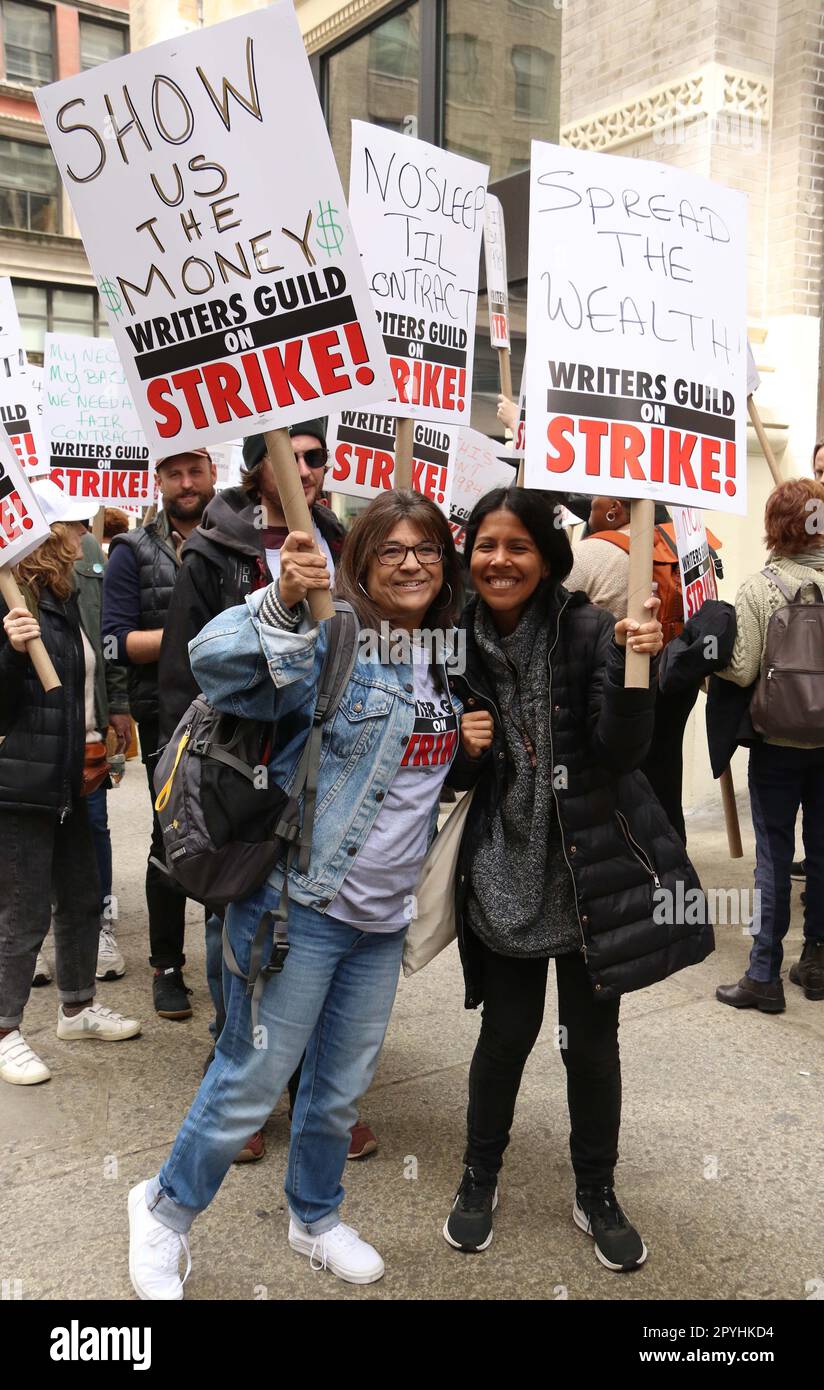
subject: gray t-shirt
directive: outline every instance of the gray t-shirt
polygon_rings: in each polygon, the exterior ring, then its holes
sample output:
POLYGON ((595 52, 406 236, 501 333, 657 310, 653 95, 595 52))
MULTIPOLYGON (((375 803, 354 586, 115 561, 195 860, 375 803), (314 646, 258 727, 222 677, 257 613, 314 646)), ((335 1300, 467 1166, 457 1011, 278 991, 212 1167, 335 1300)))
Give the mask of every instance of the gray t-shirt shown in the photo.
POLYGON ((416 706, 415 724, 399 768, 385 796, 373 826, 337 894, 327 909, 328 915, 364 931, 391 932, 407 926, 412 916, 411 898, 428 848, 431 816, 458 745, 458 720, 447 694, 436 687, 429 665, 412 665, 416 706))

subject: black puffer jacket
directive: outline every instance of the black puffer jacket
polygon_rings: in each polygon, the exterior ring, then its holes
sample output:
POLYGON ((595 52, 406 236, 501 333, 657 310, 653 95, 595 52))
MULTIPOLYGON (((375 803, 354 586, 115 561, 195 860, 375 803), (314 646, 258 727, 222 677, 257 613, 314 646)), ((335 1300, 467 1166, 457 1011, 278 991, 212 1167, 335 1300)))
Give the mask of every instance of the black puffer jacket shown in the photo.
MULTIPOLYGON (((583 593, 570 594, 560 588, 556 600, 559 607, 557 637, 550 651, 546 698, 551 705, 552 765, 538 774, 553 778, 566 860, 573 878, 583 949, 596 998, 607 999, 644 987, 705 958, 714 948, 712 927, 678 920, 698 914, 685 911, 677 890, 701 889, 697 874, 644 776, 636 770, 646 754, 653 732, 655 686, 642 690, 624 689, 624 653, 614 642, 612 616, 590 604, 583 593), (653 896, 661 887, 672 894, 670 913, 653 896)), ((455 787, 477 786, 465 829, 456 882, 458 937, 466 984, 466 1007, 482 1003, 477 940, 464 921, 470 844, 484 836, 501 794, 505 767, 500 713, 473 635, 476 598, 471 599, 461 622, 467 645, 465 674, 450 673, 450 681, 468 709, 489 709, 497 728, 491 751, 475 762, 459 754, 449 779, 455 787)))
MULTIPOLYGON (((251 591, 270 582, 263 549, 263 534, 257 522, 257 497, 238 487, 219 492, 206 508, 202 520, 182 549, 182 564, 166 617, 159 663, 159 709, 161 745, 168 741, 192 700, 200 693, 191 671, 187 647, 209 621, 225 609, 239 605, 251 591)), ((337 564, 345 532, 342 524, 330 509, 317 503, 312 509, 312 518, 337 564)))
MULTIPOLYGON (((61 814, 70 810, 81 784, 85 745, 85 715, 84 696, 85 666, 76 596, 62 603, 47 589, 39 595, 37 616, 43 641, 61 682, 61 687, 46 694, 27 655, 14 650, 0 626, 0 809, 45 809, 61 814)), ((0 600, 0 619, 9 610, 0 600)))
MULTIPOLYGON (((155 521, 114 537, 109 547, 110 558, 115 547, 125 545, 132 549, 139 574, 140 592, 140 614, 139 629, 144 631, 164 628, 179 569, 179 559, 171 538, 171 526, 168 515, 164 509, 155 521)), ((128 686, 130 710, 135 720, 152 720, 158 716, 158 663, 128 664, 128 686)))

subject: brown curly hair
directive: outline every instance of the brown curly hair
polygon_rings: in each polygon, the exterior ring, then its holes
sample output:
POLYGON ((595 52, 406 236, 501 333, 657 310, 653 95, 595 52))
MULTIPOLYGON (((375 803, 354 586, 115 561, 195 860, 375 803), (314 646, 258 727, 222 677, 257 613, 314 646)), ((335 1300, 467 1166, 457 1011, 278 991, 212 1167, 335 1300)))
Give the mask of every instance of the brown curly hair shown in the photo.
POLYGON ((64 523, 54 523, 51 527, 51 535, 34 551, 20 562, 15 571, 19 582, 27 586, 36 598, 47 588, 60 600, 65 601, 75 589, 74 566, 77 555, 77 533, 72 525, 64 523))
POLYGON ((768 497, 765 510, 765 541, 770 550, 780 555, 789 556, 824 543, 824 485, 810 478, 788 480, 777 486, 768 497))

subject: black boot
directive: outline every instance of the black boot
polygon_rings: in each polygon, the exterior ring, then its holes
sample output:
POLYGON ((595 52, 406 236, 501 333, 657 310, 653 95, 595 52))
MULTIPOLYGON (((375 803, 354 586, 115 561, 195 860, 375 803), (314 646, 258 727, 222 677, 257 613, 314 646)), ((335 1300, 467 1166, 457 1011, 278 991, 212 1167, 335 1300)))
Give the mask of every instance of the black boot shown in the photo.
POLYGON ((753 980, 746 973, 736 984, 728 986, 719 986, 716 990, 716 998, 721 1002, 737 1008, 756 1008, 760 1011, 773 1014, 783 1012, 786 1007, 783 985, 780 979, 773 982, 762 982, 753 980))
POLYGON ((192 1009, 188 998, 193 992, 187 987, 183 979, 181 967, 170 967, 155 971, 153 982, 153 997, 155 1010, 160 1017, 173 1020, 182 1020, 192 1017, 192 1009))
POLYGON ((789 977, 792 982, 802 987, 806 998, 810 1000, 824 1000, 824 941, 805 941, 800 960, 792 965, 789 972, 789 977))

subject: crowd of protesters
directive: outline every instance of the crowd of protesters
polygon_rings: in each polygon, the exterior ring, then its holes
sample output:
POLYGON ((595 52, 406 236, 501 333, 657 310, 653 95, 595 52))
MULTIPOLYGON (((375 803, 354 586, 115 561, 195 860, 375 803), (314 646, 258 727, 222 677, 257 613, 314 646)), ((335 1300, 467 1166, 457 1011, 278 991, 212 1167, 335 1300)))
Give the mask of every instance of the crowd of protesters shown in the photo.
POLYGON ((158 460, 159 510, 139 527, 107 512, 108 560, 91 533, 87 508, 44 481, 33 486, 52 533, 16 570, 25 605, 5 611, 0 639, 0 810, 9 884, 0 906, 0 1081, 28 1086, 52 1075, 21 1032, 31 986, 52 980, 42 944, 53 930, 59 1040, 121 1040, 139 1035, 141 1023, 95 1001, 96 980, 113 986, 128 968, 117 932, 106 794, 136 731, 153 815, 146 874, 147 949, 156 1015, 173 1023, 192 1017, 191 990, 184 979, 186 895, 169 872, 156 800, 156 761, 199 691, 217 710, 274 727, 266 773, 287 788, 300 776, 332 629, 311 618, 309 596, 331 590, 360 633, 354 659, 332 715, 322 726, 308 861, 288 857, 251 896, 203 911, 213 1044, 200 1087, 164 1164, 129 1193, 130 1277, 141 1299, 182 1299, 189 1226, 214 1198, 231 1163, 264 1156, 263 1124, 288 1087, 291 1130, 286 1182, 290 1247, 349 1283, 371 1283, 385 1272, 379 1251, 341 1220, 344 1164, 378 1147, 357 1108, 374 1075, 393 1004, 415 888, 447 787, 470 796, 456 863, 454 912, 468 1008, 483 1008, 470 1074, 463 1171, 442 1232, 450 1247, 473 1253, 491 1245, 498 1184, 524 1067, 542 1026, 549 960, 555 960, 569 1111, 575 1223, 593 1239, 598 1260, 616 1273, 639 1267, 648 1249, 615 1195, 622 1087, 618 1040, 620 997, 701 961, 714 949, 710 920, 655 912, 657 897, 701 888, 687 853, 681 787, 683 730, 704 683, 713 770, 724 771, 736 746, 747 744, 760 911, 745 975, 716 992, 721 1003, 775 1014, 785 1007, 781 972, 793 874, 806 874, 803 953, 788 975, 809 1000, 824 1000, 824 699, 814 653, 824 598, 824 442, 814 450, 813 478, 781 484, 768 498, 765 521, 769 564, 742 584, 734 605, 709 601, 689 623, 678 606, 677 549, 666 509, 656 516, 656 582, 642 623, 627 618, 629 512, 619 498, 572 499, 513 486, 486 494, 471 513, 461 559, 441 510, 415 492, 387 492, 364 509, 347 532, 322 498, 327 452, 323 421, 311 420, 289 429, 313 533, 289 532, 263 436, 244 441, 242 484, 217 493, 215 468, 206 449, 158 460), (800 609, 796 646, 809 699, 786 736, 785 707, 798 705, 777 649, 775 614, 800 609), (26 654, 26 643, 40 635, 62 684, 46 695, 26 654), (377 656, 359 638, 384 630, 409 638, 400 660, 377 656), (624 686, 626 648, 650 658, 649 682, 640 689, 624 686), (439 657, 420 637, 430 631, 461 637, 462 662, 439 657), (557 519, 561 500, 588 523, 574 546, 557 519), (276 949, 278 913, 289 928, 284 968, 261 968, 276 949), (794 862, 795 822, 801 809, 804 863, 794 862))

